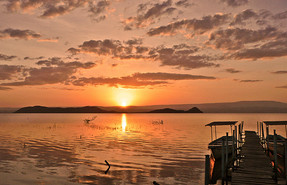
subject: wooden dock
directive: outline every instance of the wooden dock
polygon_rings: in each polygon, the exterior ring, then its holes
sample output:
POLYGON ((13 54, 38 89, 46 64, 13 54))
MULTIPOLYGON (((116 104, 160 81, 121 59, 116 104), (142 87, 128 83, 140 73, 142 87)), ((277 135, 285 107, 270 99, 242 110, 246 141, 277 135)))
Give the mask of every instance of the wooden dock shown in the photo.
POLYGON ((271 178, 274 174, 271 164, 271 161, 269 157, 267 157, 261 144, 260 145, 260 140, 259 138, 254 131, 245 131, 245 142, 243 146, 242 147, 241 155, 243 156, 242 161, 237 169, 233 172, 232 173, 231 184, 234 185, 271 185, 276 184, 275 180, 271 178))

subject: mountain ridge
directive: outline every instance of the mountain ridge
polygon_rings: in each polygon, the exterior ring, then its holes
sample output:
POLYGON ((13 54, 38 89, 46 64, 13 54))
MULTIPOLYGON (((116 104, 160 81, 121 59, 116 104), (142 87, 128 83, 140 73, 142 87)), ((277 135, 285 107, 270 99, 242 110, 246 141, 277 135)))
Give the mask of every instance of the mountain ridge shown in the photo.
MULTIPOLYGON (((112 111, 119 112, 134 113, 145 112, 149 112, 153 110, 167 108, 186 111, 192 107, 196 107, 200 109, 203 113, 287 113, 287 103, 275 101, 238 101, 236 102, 211 103, 193 104, 179 104, 159 105, 137 106, 120 107, 118 106, 93 106, 99 108, 107 112, 114 112, 112 111)), ((7 109, 3 108, 0 108, 0 112, 3 113, 15 112, 18 108, 11 108, 7 109)), ((94 107, 92 106, 85 106, 88 107, 94 107)), ((76 107, 69 107, 72 108, 78 108, 76 107)))

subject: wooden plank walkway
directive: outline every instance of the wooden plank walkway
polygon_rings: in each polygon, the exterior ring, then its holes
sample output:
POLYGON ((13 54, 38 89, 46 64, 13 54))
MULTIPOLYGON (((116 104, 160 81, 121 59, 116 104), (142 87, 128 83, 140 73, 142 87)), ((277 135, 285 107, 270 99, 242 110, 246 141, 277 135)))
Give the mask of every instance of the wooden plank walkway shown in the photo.
POLYGON ((238 169, 235 170, 232 174, 231 184, 234 185, 270 185, 276 184, 272 177, 274 173, 272 168, 270 159, 266 156, 263 148, 260 142, 259 138, 254 131, 245 131, 245 142, 242 148, 241 154, 243 157, 238 169))

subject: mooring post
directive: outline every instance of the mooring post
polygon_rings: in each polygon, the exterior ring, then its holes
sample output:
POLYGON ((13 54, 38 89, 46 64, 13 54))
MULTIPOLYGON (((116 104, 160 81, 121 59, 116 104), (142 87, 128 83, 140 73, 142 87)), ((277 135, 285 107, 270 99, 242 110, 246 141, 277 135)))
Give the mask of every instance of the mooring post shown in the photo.
POLYGON ((284 168, 285 174, 285 180, 287 185, 287 141, 285 138, 284 146, 285 150, 284 155, 285 153, 285 163, 284 167, 286 168, 284 168))
POLYGON ((226 154, 226 168, 228 164, 228 132, 226 132, 226 144, 225 148, 226 146, 226 152, 225 150, 226 154))
POLYGON ((277 150, 277 137, 276 130, 274 130, 274 154, 273 152, 274 158, 274 164, 275 178, 276 183, 277 181, 277 169, 278 165, 277 150))
POLYGON ((234 158, 235 154, 235 141, 234 143, 235 137, 235 130, 233 130, 232 133, 232 169, 234 166, 234 159, 235 157, 234 158))
POLYGON ((237 161, 238 155, 238 147, 237 134, 237 126, 235 126, 235 139, 236 145, 235 146, 236 148, 235 153, 236 151, 235 156, 236 154, 235 158, 236 156, 236 166, 238 166, 238 159, 237 161))
POLYGON ((258 124, 258 120, 257 122, 257 135, 259 135, 259 131, 258 124))
POLYGON ((259 138, 261 142, 261 122, 259 122, 259 138))
POLYGON ((240 127, 240 123, 238 126, 238 140, 241 144, 241 138, 240 127))
POLYGON ((213 141, 213 137, 212 126, 211 127, 211 141, 213 141))
POLYGON ((263 121, 262 124, 262 137, 263 147, 265 143, 264 132, 263 121))
POLYGON ((222 159, 221 163, 222 161, 221 166, 221 175, 222 185, 224 185, 224 173, 225 175, 224 170, 225 172, 224 168, 225 170, 224 165, 224 157, 225 159, 224 151, 225 147, 224 146, 225 142, 223 137, 222 139, 222 152, 221 161, 222 159))
POLYGON ((214 130, 215 128, 215 139, 217 139, 217 135, 216 126, 216 124, 214 130))
POLYGON ((210 173, 210 159, 209 155, 205 155, 205 185, 209 185, 210 173))
POLYGON ((267 143, 266 150, 269 151, 269 126, 266 126, 266 139, 267 143))
POLYGON ((226 185, 228 184, 228 143, 229 141, 228 136, 228 132, 226 132, 226 159, 225 170, 226 176, 225 174, 226 185))

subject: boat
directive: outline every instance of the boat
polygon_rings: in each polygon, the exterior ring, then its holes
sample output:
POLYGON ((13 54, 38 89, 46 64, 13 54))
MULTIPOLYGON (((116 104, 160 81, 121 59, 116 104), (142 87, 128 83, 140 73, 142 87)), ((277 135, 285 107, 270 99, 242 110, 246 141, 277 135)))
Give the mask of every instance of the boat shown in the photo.
MULTIPOLYGON (((285 131, 287 136, 287 130, 286 125, 287 127, 287 121, 263 121, 264 124, 265 122, 266 128, 266 136, 265 140, 264 138, 262 139, 266 141, 266 145, 267 149, 273 153, 274 149, 274 134, 269 134, 270 125, 271 126, 285 126, 285 131)), ((285 154, 285 142, 286 138, 280 135, 276 134, 277 146, 277 154, 284 156, 285 154)))
MULTIPOLYGON (((226 146, 226 139, 228 144, 227 150, 229 156, 230 155, 232 154, 232 149, 236 149, 235 145, 237 137, 236 135, 234 136, 223 136, 219 138, 217 138, 216 130, 216 126, 230 126, 231 128, 231 133, 233 129, 233 127, 239 121, 214 121, 216 122, 212 122, 204 126, 210 126, 211 128, 211 139, 212 141, 209 143, 208 148, 211 149, 213 157, 216 159, 220 159, 222 156, 222 142, 224 141, 225 148, 226 146), (215 129, 215 140, 213 140, 213 132, 212 130, 213 126, 215 129)), ((224 149, 226 150, 226 148, 224 149)))

